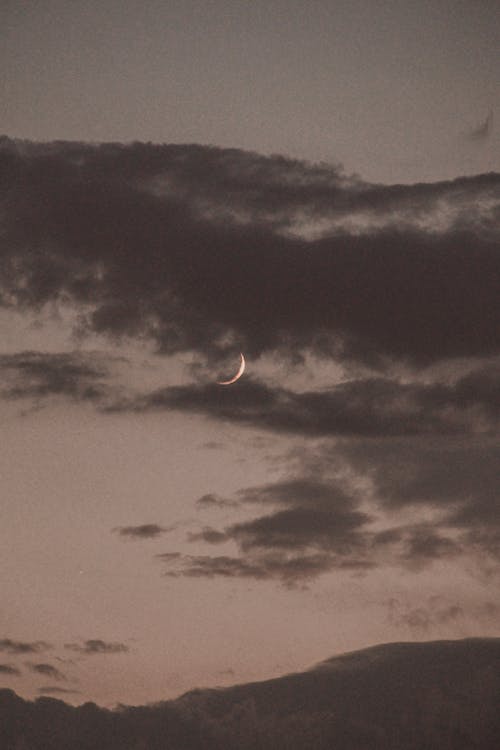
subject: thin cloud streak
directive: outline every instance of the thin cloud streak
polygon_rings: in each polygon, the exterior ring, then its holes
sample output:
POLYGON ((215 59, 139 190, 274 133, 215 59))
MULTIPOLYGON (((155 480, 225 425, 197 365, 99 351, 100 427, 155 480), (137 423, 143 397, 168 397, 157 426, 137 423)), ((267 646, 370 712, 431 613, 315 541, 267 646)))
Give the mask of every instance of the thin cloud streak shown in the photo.
POLYGON ((117 642, 108 642, 98 639, 90 639, 81 644, 77 643, 70 643, 64 644, 64 648, 86 656, 105 654, 112 654, 125 653, 129 651, 129 647, 125 644, 117 642))
POLYGON ((171 409, 191 413, 207 414, 211 417, 284 433, 318 436, 338 435, 387 436, 430 434, 454 435, 461 434, 494 433, 498 431, 500 412, 500 371, 497 365, 474 370, 451 384, 404 384, 394 379, 375 377, 348 381, 328 390, 297 392, 290 391, 280 386, 274 387, 249 378, 230 391, 221 392, 214 384, 192 384, 159 389, 148 394, 113 404, 109 411, 158 411, 171 409))
POLYGON ((52 648, 51 644, 44 641, 26 642, 13 640, 9 638, 0 639, 0 652, 5 652, 11 654, 26 654, 39 653, 48 650, 52 648))

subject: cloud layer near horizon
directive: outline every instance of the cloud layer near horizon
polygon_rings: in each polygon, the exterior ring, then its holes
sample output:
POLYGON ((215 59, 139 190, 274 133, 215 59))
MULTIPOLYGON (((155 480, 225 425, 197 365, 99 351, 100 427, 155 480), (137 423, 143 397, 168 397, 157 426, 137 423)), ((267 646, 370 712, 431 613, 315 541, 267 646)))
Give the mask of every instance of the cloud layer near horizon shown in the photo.
POLYGON ((79 329, 109 334, 150 337, 162 352, 194 351, 215 358, 233 347, 244 350, 250 357, 278 350, 297 356, 308 350, 383 366, 388 357, 420 365, 448 357, 498 354, 499 292, 498 218, 500 198, 500 175, 490 174, 427 185, 379 187, 346 176, 335 167, 212 147, 58 143, 41 145, 3 140, 0 148, 3 255, 0 279, 2 305, 33 310, 51 301, 73 305, 79 314, 79 329), (318 236, 309 238, 312 224, 318 236))

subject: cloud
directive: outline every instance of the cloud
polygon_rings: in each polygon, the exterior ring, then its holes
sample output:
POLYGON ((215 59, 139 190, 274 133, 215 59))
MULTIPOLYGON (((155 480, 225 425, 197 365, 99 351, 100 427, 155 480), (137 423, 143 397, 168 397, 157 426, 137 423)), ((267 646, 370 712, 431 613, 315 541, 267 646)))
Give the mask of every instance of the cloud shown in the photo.
POLYGON ((108 642, 98 639, 90 639, 81 644, 75 643, 69 643, 64 645, 64 648, 84 655, 109 654, 124 653, 130 650, 128 646, 122 643, 116 642, 108 642))
POLYGON ((419 365, 449 357, 490 355, 498 351, 499 295, 496 281, 499 270, 497 217, 500 194, 500 175, 489 174, 430 185, 378 186, 355 180, 326 165, 311 165, 280 157, 265 157, 233 149, 193 146, 51 144, 41 145, 4 141, 0 153, 3 199, 2 230, 5 252, 0 273, 1 301, 6 306, 35 311, 50 301, 72 305, 79 313, 79 329, 116 336, 149 337, 163 353, 193 351, 212 360, 232 349, 243 350, 249 358, 277 350, 296 356, 309 349, 324 357, 347 358, 383 366, 387 356, 419 365), (312 227, 325 227, 320 236, 308 237, 312 227))
POLYGON ((113 531, 123 537, 134 539, 147 539, 156 538, 164 533, 170 531, 172 527, 166 528, 154 523, 145 524, 136 526, 120 527, 113 529, 113 531))
MULTIPOLYGON (((277 580, 288 586, 292 586, 313 579, 335 567, 335 562, 331 555, 325 554, 294 555, 279 553, 255 556, 235 557, 225 555, 219 556, 198 555, 194 556, 186 555, 181 556, 175 561, 181 564, 174 568, 167 567, 165 574, 170 577, 206 578, 248 578, 258 580, 277 580)), ((342 563, 337 567, 349 567, 353 569, 360 568, 359 563, 354 561, 350 563, 342 563)), ((168 557, 165 562, 170 563, 174 561, 168 557)), ((162 555, 157 556, 163 560, 162 555)))
POLYGON ((6 652, 12 654, 19 654, 38 653, 52 648, 52 646, 45 641, 25 642, 12 640, 8 638, 0 639, 0 652, 6 652))
POLYGON ((0 664, 0 674, 3 675, 17 676, 21 674, 20 670, 17 668, 11 665, 5 664, 0 664))
POLYGON ((467 136, 469 140, 478 141, 484 141, 491 135, 493 123, 493 110, 490 110, 485 120, 481 124, 469 131, 468 136, 467 136))
POLYGON ((462 550, 460 543, 445 535, 439 528, 439 524, 416 524, 410 528, 410 533, 406 540, 403 556, 409 566, 419 569, 427 565, 431 561, 447 558, 459 554, 462 550))
POLYGON ((31 351, 20 352, 20 353, 0 355, 0 376, 7 385, 1 388, 0 395, 8 399, 32 398, 37 400, 53 396, 61 396, 82 401, 100 402, 108 391, 105 380, 109 373, 101 357, 95 354, 78 352, 60 353, 46 353, 31 351))
POLYGON ((200 508, 227 507, 238 507, 238 502, 233 500, 229 500, 218 496, 212 493, 208 493, 200 497, 196 502, 197 506, 200 508))
MULTIPOLYGON (((337 444, 335 451, 338 460, 344 460, 359 474, 370 479, 379 503, 387 509, 394 510, 409 508, 433 508, 441 514, 445 513, 448 523, 459 529, 484 528, 498 528, 500 524, 498 489, 498 467, 500 459, 500 447, 496 439, 481 436, 462 438, 458 436, 446 442, 439 438, 396 439, 383 441, 352 440, 337 444)), ((328 461, 329 450, 325 451, 324 461, 328 461)))
POLYGON ((377 520, 376 507, 371 515, 359 509, 360 498, 340 482, 330 479, 320 480, 305 476, 244 489, 237 492, 238 504, 266 507, 272 510, 252 519, 228 525, 221 530, 207 527, 187 535, 189 541, 217 545, 231 542, 236 544, 240 555, 184 555, 169 553, 155 556, 166 564, 166 575, 196 577, 254 578, 258 580, 277 580, 287 585, 301 583, 333 570, 349 570, 358 574, 389 563, 396 564, 409 569, 417 569, 440 559, 458 554, 460 546, 430 524, 389 525, 382 531, 372 529, 373 521, 377 520))
POLYGON ((312 547, 345 555, 357 552, 362 545, 360 530, 371 520, 369 516, 356 509, 357 502, 336 485, 305 479, 296 479, 249 489, 238 494, 244 502, 255 502, 273 505, 285 505, 285 508, 249 521, 233 524, 226 529, 226 536, 237 541, 243 551, 255 548, 289 549, 296 550, 312 547))
POLYGON ((32 672, 56 679, 57 680, 66 680, 66 676, 62 672, 52 665, 47 663, 30 663, 28 666, 32 672))
POLYGON ((462 606, 455 602, 451 602, 440 596, 429 596, 421 607, 409 606, 396 598, 392 598, 386 602, 390 624, 398 626, 406 626, 412 630, 426 632, 435 627, 457 623, 463 620, 465 612, 462 606))
POLYGON ((160 389, 128 401, 117 402, 112 408, 117 410, 148 411, 171 409, 191 413, 207 414, 211 417, 284 433, 292 433, 310 436, 348 435, 371 436, 388 436, 430 434, 492 433, 498 430, 500 414, 500 367, 492 364, 475 369, 452 383, 403 383, 388 377, 374 377, 351 380, 321 391, 294 392, 279 386, 273 387, 249 378, 223 393, 216 384, 191 384, 160 389))
POLYGON ((448 440, 416 437, 338 440, 312 448, 310 463, 305 450, 300 454, 295 465, 303 469, 292 478, 238 490, 233 501, 242 508, 254 507, 257 511, 252 518, 218 527, 207 525, 188 534, 188 541, 214 546, 232 545, 231 553, 183 555, 170 552, 157 557, 165 563, 168 576, 254 578, 258 580, 277 580, 289 586, 341 568, 358 573, 390 565, 414 573, 441 561, 491 563, 500 560, 500 520, 497 469, 500 462, 499 446, 493 438, 481 436, 466 439, 458 436, 448 440))

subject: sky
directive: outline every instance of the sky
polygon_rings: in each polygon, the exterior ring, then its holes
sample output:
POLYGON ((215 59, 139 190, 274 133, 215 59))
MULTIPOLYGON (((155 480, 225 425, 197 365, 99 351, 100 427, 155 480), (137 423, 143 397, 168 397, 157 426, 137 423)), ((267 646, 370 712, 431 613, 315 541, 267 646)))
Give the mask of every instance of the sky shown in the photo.
POLYGON ((0 612, 0 684, 28 698, 50 694, 73 703, 136 704, 173 697, 191 688, 259 680, 302 669, 344 651, 392 641, 499 635, 500 515, 498 492, 499 441, 500 154, 497 118, 500 11, 494 2, 223 2, 4 2, 0 11, 2 78, 0 328, 1 499, 0 556, 3 607, 0 612), (247 366, 237 382, 223 386, 237 371, 242 352, 247 366))

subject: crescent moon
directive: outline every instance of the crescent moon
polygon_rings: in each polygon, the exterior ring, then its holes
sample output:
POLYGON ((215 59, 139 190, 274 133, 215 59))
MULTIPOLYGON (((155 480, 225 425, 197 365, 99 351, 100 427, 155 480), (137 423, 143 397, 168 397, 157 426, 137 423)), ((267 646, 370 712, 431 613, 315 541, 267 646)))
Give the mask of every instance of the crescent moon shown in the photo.
POLYGON ((217 381, 217 384, 222 385, 229 385, 237 381, 242 375, 245 369, 245 362, 244 355, 240 352, 240 360, 241 358, 240 365, 238 371, 234 377, 226 381, 217 381))

